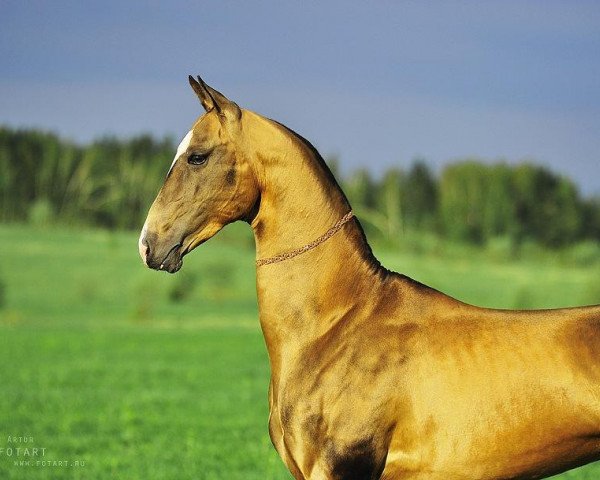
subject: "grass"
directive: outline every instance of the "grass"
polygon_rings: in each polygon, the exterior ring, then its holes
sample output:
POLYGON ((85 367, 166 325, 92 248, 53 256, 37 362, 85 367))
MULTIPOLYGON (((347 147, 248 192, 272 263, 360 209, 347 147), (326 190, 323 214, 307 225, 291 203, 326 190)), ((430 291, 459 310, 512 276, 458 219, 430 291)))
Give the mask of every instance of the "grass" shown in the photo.
MULTIPOLYGON (((46 229, 0 224, 0 281, 3 298, 0 310, 0 448, 0 479, 112 478, 143 479, 291 479, 270 443, 267 431, 268 362, 257 318, 253 262, 254 254, 244 226, 233 226, 186 259, 183 271, 173 277, 143 269, 137 255, 136 234, 93 230, 46 229), (14 456, 15 447, 46 448, 44 457, 14 456), (15 466, 14 461, 29 460, 30 466, 15 466), (66 462, 66 466, 51 466, 53 460, 66 462), (19 436, 34 442, 19 443, 19 436), (13 457, 6 455, 12 446, 13 457)), ((416 253, 409 248, 376 252, 384 264, 471 303, 495 307, 547 307, 600 303, 598 262, 571 265, 547 255, 518 263, 469 250, 445 256, 416 253)), ((566 479, 588 479, 600 477, 600 466, 592 465, 556 477, 566 479)))

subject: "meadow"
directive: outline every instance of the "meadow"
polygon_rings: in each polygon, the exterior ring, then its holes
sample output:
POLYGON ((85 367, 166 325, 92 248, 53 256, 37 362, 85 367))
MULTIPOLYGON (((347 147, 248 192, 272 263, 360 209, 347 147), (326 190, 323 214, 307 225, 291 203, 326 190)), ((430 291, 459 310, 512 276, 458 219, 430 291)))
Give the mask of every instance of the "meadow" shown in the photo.
MULTIPOLYGON (((181 272, 173 276, 145 269, 137 255, 137 233, 67 228, 37 228, 21 225, 0 225, 0 450, 0 479, 169 479, 291 479, 270 443, 267 430, 268 361, 258 321, 254 276, 253 241, 245 225, 233 225, 186 258, 181 272)), ((482 251, 459 247, 431 246, 423 250, 416 241, 408 241, 393 248, 376 244, 375 252, 385 265, 468 302, 484 306, 504 308, 541 308, 600 303, 600 259, 595 255, 567 255, 562 252, 533 252, 515 261, 501 249, 482 251)), ((600 465, 592 465, 555 477, 565 479, 590 479, 600 477, 600 465)))

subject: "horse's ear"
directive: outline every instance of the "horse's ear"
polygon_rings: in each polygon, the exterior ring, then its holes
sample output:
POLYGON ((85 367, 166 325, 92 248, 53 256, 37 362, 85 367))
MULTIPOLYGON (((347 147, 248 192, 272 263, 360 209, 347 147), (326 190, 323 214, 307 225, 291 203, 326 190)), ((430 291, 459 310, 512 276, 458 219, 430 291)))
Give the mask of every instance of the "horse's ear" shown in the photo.
POLYGON ((191 75, 188 75, 188 79, 191 86, 194 91, 198 97, 202 105, 207 112, 215 108, 215 104, 214 100, 209 93, 200 82, 196 81, 191 75))
POLYGON ((193 77, 189 76, 189 80, 190 84, 198 96, 202 104, 207 112, 213 109, 215 109, 220 116, 230 119, 236 120, 241 117, 241 111, 236 103, 229 100, 221 93, 204 82, 200 76, 197 76, 197 82, 193 77))

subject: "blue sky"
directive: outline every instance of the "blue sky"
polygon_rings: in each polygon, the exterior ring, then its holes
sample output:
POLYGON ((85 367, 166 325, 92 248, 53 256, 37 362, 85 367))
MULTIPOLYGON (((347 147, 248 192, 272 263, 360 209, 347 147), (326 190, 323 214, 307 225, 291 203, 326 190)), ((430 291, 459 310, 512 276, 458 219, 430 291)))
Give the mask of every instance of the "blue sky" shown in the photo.
POLYGON ((187 83, 187 73, 196 73, 242 106, 279 120, 312 141, 324 156, 338 155, 344 171, 365 166, 377 174, 390 166, 408 166, 416 156, 424 157, 435 169, 454 159, 473 156, 490 161, 531 159, 572 176, 587 193, 600 193, 600 2, 509 1, 437 2, 390 1, 370 2, 253 2, 21 1, 3 0, 0 4, 0 124, 41 127, 81 142, 109 133, 125 136, 143 132, 182 137, 201 109, 187 83))

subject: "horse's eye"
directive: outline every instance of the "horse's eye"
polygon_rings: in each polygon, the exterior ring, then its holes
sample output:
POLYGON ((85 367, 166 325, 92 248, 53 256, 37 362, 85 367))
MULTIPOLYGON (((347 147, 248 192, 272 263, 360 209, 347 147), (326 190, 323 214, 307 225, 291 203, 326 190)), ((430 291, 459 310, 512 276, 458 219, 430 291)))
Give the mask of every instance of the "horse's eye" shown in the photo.
POLYGON ((196 153, 192 154, 188 157, 188 163, 192 165, 202 165, 206 163, 208 159, 209 155, 210 154, 194 154, 196 153))

